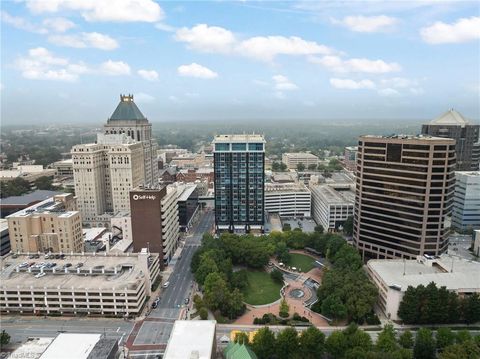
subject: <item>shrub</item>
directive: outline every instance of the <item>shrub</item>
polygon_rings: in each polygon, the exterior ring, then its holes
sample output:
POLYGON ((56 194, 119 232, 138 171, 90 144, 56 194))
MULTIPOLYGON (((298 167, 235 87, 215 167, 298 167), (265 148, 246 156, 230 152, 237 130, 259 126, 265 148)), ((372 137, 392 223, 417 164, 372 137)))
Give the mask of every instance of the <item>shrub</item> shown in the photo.
POLYGON ((271 271, 270 275, 272 280, 275 282, 282 284, 283 282, 283 273, 279 270, 275 269, 271 271))
POLYGON ((205 307, 201 307, 199 310, 199 313, 201 320, 207 320, 208 316, 208 312, 206 308, 205 307))

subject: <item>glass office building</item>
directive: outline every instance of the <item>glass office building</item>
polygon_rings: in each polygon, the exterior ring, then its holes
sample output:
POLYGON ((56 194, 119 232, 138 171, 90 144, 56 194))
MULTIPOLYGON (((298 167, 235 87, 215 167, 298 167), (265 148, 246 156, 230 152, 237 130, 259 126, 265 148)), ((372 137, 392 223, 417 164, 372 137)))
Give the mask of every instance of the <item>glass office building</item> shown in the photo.
POLYGON ((214 152, 215 192, 215 225, 217 231, 241 232, 262 231, 264 224, 264 184, 265 140, 262 135, 222 135, 216 136, 213 142, 214 152))

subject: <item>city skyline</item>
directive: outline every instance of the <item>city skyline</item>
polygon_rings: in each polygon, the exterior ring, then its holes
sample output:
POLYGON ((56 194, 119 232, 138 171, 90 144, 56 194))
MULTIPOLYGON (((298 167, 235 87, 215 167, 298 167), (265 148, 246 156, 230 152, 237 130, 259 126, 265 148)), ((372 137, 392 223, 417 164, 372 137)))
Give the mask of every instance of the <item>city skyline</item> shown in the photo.
POLYGON ((2 4, 2 119, 4 124, 80 122, 103 122, 111 112, 112 99, 120 93, 133 93, 150 122, 201 120, 302 119, 432 119, 452 106, 474 121, 479 118, 479 11, 476 2, 431 1, 411 2, 291 2, 183 2, 127 1, 120 3, 51 0, 44 2, 11 2, 2 4), (28 98, 29 106, 20 106, 28 98))

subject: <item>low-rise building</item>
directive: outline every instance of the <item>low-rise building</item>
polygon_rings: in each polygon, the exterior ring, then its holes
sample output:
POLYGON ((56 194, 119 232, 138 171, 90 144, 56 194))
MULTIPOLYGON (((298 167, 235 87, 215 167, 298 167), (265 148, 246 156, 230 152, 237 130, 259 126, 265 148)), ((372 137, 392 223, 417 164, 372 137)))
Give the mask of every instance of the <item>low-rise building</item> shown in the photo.
POLYGON ((316 223, 323 226, 326 231, 335 231, 346 221, 349 216, 353 216, 355 197, 355 193, 348 188, 335 188, 329 185, 311 186, 312 196, 312 215, 316 223))
POLYGON ((216 321, 212 320, 198 321, 193 321, 177 320, 174 324, 163 358, 166 359, 212 359, 216 358, 216 321))
POLYGON ((480 228, 480 171, 467 171, 461 172, 457 171, 455 174, 455 185, 452 216, 452 225, 459 230, 476 229, 480 228))
POLYGON ((291 183, 281 184, 267 183, 265 186, 265 210, 269 213, 277 213, 282 217, 310 217, 311 205, 311 194, 308 188, 303 183, 291 183))
POLYGON ((19 211, 27 208, 35 204, 50 198, 56 195, 64 193, 59 191, 41 190, 35 190, 35 191, 19 196, 12 196, 1 199, 0 204, 0 217, 4 218, 9 215, 19 211))
POLYGON ((287 165, 287 168, 292 169, 297 169, 298 164, 303 164, 307 169, 311 165, 318 165, 319 158, 311 153, 305 152, 300 152, 296 153, 286 153, 282 154, 282 162, 287 165))
POLYGON ((76 210, 76 198, 71 194, 60 194, 20 211, 10 215, 7 217, 10 241, 12 251, 17 252, 41 252, 46 251, 67 253, 68 252, 81 252, 83 249, 83 238, 80 212, 76 210))
POLYGON ((56 170, 55 176, 58 177, 73 177, 73 160, 71 159, 65 159, 67 160, 58 161, 53 164, 54 169, 56 170))
POLYGON ((458 257, 445 254, 439 257, 435 257, 427 255, 418 257, 412 260, 401 259, 373 260, 368 261, 367 266, 367 273, 379 291, 378 305, 387 317, 392 320, 398 320, 398 309, 405 292, 409 286, 417 287, 419 285, 427 286, 429 283, 434 282, 439 287, 445 286, 447 290, 456 292, 461 295, 467 295, 473 293, 480 293, 480 262, 473 261, 458 257))
POLYGON ((6 313, 51 314, 70 314, 99 315, 125 317, 134 317, 140 314, 146 302, 146 298, 151 295, 151 286, 159 277, 160 270, 158 254, 150 253, 144 251, 140 253, 131 253, 110 255, 106 253, 99 255, 92 253, 37 256, 31 254, 9 255, 1 259, 0 286, 0 311, 6 313))

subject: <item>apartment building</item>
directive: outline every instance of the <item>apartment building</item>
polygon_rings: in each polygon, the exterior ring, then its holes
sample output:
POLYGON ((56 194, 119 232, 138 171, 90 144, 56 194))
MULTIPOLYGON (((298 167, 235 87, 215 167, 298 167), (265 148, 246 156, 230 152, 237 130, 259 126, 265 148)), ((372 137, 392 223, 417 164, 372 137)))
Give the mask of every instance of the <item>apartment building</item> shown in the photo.
POLYGON ((143 168, 144 173, 143 176, 145 184, 150 186, 158 184, 157 145, 156 141, 152 136, 152 125, 135 104, 133 95, 120 95, 120 101, 115 110, 104 126, 104 134, 124 134, 133 140, 140 142, 143 150, 143 159, 144 163, 143 168))
POLYGON ((453 109, 451 109, 429 123, 422 125, 422 133, 433 136, 447 138, 453 138, 456 142, 456 171, 471 171, 479 170, 479 162, 480 146, 479 139, 480 125, 472 123, 457 111, 453 109))
POLYGON ((453 203, 452 220, 452 224, 456 229, 463 230, 480 228, 480 171, 466 171, 462 172, 455 172, 455 187, 453 203))
POLYGON ((396 135, 392 136, 360 136, 358 149, 355 210, 353 240, 364 258, 415 258, 420 254, 438 255, 447 250, 449 229, 446 224, 446 218, 451 212, 454 187, 455 149, 455 140, 428 136, 411 136, 396 135))
POLYGON ((159 278, 160 268, 158 255, 144 251, 140 253, 131 253, 110 255, 106 254, 96 255, 91 253, 79 254, 66 254, 57 259, 47 258, 32 259, 29 255, 24 254, 16 256, 10 255, 1 260, 0 305, 0 311, 4 313, 45 314, 70 314, 99 315, 125 317, 135 317, 139 315, 146 303, 147 297, 151 295, 151 287, 159 278))
POLYGON ((106 135, 98 134, 96 143, 84 144, 74 146, 71 151, 73 161, 75 192, 78 199, 78 207, 81 213, 84 224, 93 225, 97 223, 100 217, 106 213, 111 213, 130 210, 129 201, 129 190, 144 183, 144 151, 142 143, 134 140, 123 133, 106 135))
POLYGON ((177 192, 175 186, 165 186, 160 188, 136 188, 130 192, 131 210, 131 218, 133 245, 134 251, 137 252, 143 248, 147 248, 154 253, 159 253, 160 257, 160 264, 162 271, 170 261, 174 253, 178 246, 179 234, 179 222, 177 200, 177 192))
POLYGON ((356 166, 356 160, 358 149, 358 147, 354 146, 348 146, 350 147, 345 147, 344 154, 344 164, 345 168, 349 171, 355 172, 356 166))
POLYGON ((25 209, 12 214, 7 217, 10 242, 12 251, 15 252, 41 252, 45 251, 66 253, 83 251, 83 244, 82 225, 80 212, 76 210, 76 198, 71 194, 60 194, 25 209))
POLYGON ((312 197, 312 215, 316 223, 322 226, 325 231, 336 231, 346 221, 349 216, 353 216, 355 197, 355 193, 348 188, 341 187, 337 188, 330 185, 319 185, 311 187, 312 197))
POLYGON ((300 152, 296 153, 286 153, 282 154, 282 162, 287 165, 287 169, 297 169, 298 164, 303 164, 307 169, 311 165, 317 166, 319 161, 318 157, 310 153, 304 152, 300 152))
POLYGON ((269 213, 276 213, 281 217, 310 217, 311 207, 311 194, 309 189, 302 183, 267 183, 265 186, 265 210, 269 213))
POLYGON ((252 230, 262 232, 264 224, 264 182, 265 176, 264 169, 265 147, 265 140, 262 135, 250 134, 242 135, 219 135, 213 139, 214 151, 215 199, 215 223, 217 231, 231 231, 248 232, 252 230))

